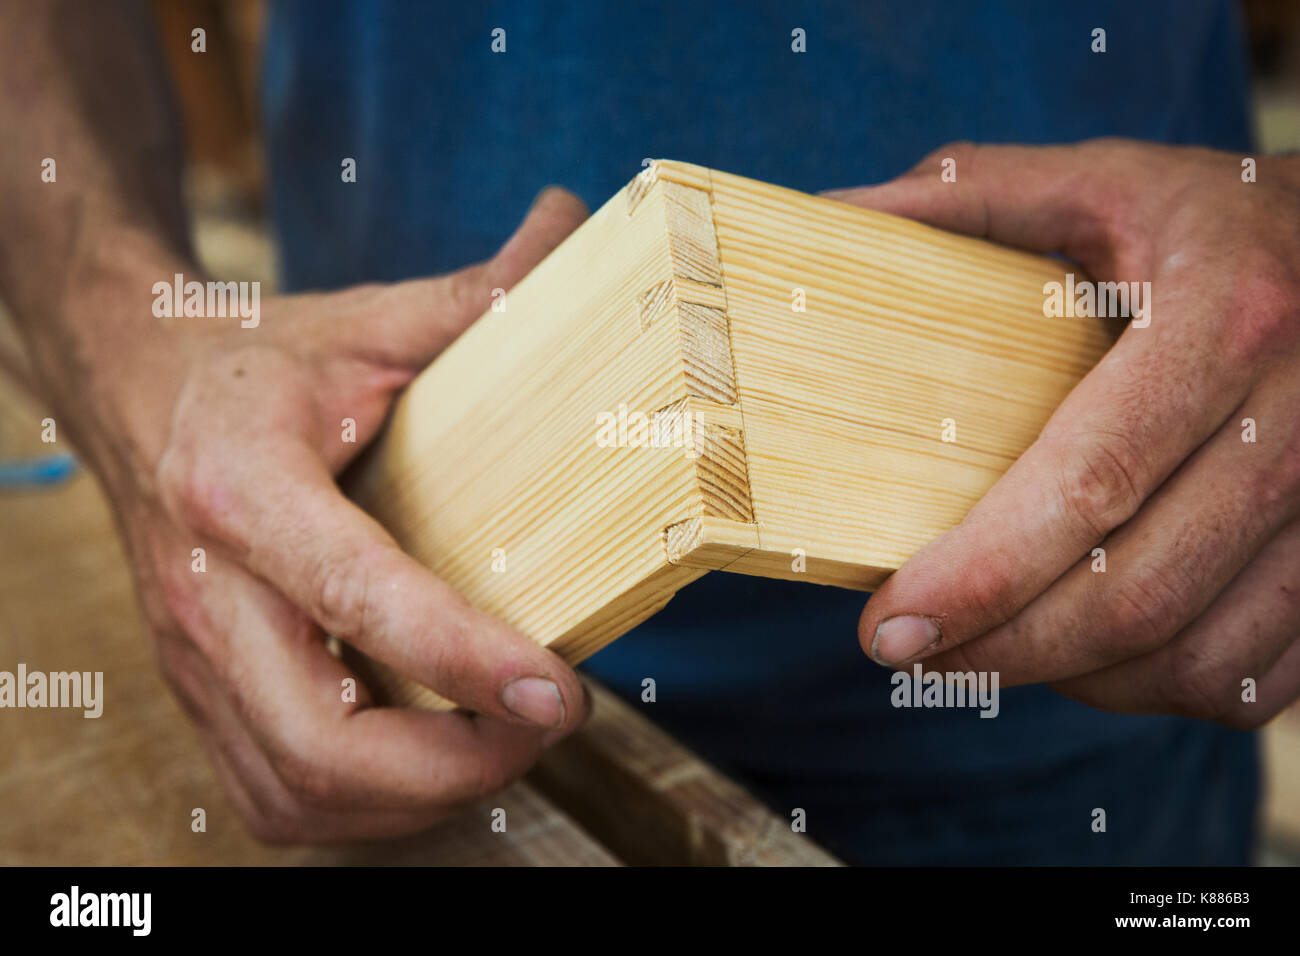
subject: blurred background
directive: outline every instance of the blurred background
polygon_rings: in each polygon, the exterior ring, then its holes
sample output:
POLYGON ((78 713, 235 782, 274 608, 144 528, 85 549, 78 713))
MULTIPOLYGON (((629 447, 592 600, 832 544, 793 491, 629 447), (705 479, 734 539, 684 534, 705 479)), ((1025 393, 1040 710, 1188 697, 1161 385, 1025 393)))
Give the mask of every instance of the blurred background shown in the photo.
MULTIPOLYGON (((192 210, 196 248, 207 269, 221 280, 260 280, 267 295, 276 285, 276 252, 267 225, 257 100, 258 72, 265 7, 263 0, 151 0, 174 78, 188 146, 186 196, 192 210), (206 31, 206 56, 191 55, 192 31, 199 26, 206 31)), ((1245 0, 1242 5, 1254 64, 1256 134, 1261 154, 1300 150, 1300 3, 1295 0, 1245 0)), ((1267 794, 1257 860, 1265 864, 1300 865, 1300 707, 1292 707, 1261 734, 1267 762, 1267 794)), ((6 528, 5 554, 0 554, 0 598, 15 598, 43 566, 21 552, 20 503, 14 493, 0 494, 0 524, 6 528)), ((19 400, 7 383, 0 382, 0 461, 10 462, 43 451, 30 426, 32 409, 17 410, 19 400)), ((14 356, 17 342, 7 322, 0 320, 0 357, 14 356)), ((65 726, 91 738, 85 744, 108 747, 110 742, 92 739, 97 732, 76 721, 65 726)), ((82 545, 81 563, 94 562, 98 550, 82 545)), ((102 552, 106 566, 114 561, 115 545, 102 552)), ((101 627, 102 606, 87 628, 101 627)), ((29 633, 39 633, 41 622, 28 620, 29 633)), ((124 605, 118 610, 130 620, 135 611, 124 605)), ((61 542, 67 549, 80 547, 75 540, 61 542)), ((0 766, 0 792, 6 787, 0 766)), ((171 781, 183 790, 187 781, 171 781)), ((166 759, 182 760, 178 752, 166 759)), ((106 535, 108 524, 98 519, 106 535)))

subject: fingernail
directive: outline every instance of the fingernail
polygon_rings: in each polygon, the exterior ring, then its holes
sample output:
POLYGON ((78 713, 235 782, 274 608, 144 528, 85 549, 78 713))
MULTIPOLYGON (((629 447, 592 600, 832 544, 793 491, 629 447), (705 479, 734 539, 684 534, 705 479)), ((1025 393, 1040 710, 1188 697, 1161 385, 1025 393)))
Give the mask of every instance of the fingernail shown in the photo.
POLYGON ((501 694, 502 703, 515 716, 541 727, 554 728, 562 724, 565 717, 564 702, 556 684, 548 679, 533 677, 517 679, 506 685, 501 694))
POLYGON ((548 184, 539 191, 534 197, 527 211, 526 215, 534 210, 548 193, 559 190, 563 188, 555 184, 548 184))
POLYGON ((870 656, 878 662, 891 665, 905 662, 940 641, 940 633, 936 625, 930 619, 917 616, 895 616, 887 619, 877 626, 870 656))

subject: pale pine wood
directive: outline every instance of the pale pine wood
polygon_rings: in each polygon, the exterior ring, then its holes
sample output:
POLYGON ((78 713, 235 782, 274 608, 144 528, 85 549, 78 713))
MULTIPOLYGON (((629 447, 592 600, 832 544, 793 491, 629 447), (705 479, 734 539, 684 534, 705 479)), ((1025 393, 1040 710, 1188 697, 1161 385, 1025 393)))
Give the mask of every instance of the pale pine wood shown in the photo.
MULTIPOLYGON (((927 541, 954 525, 1030 443, 1067 393, 1108 348, 1118 331, 1115 323, 1092 318, 1044 319, 1044 282, 1064 279, 1065 264, 890 216, 687 164, 660 161, 638 176, 508 294, 506 311, 488 313, 425 371, 398 403, 391 426, 355 476, 353 491, 405 547, 481 609, 497 615, 572 661, 580 660, 659 610, 676 591, 710 569, 860 588, 873 588, 927 541), (597 447, 596 415, 631 410, 693 418, 692 455, 679 448, 597 447), (956 421, 957 442, 941 442, 941 422, 956 421), (506 552, 506 571, 491 570, 496 547, 506 552), (805 291, 806 311, 792 309, 795 288, 805 291)), ((440 707, 449 703, 373 664, 368 674, 391 698, 440 707)))
POLYGON ((729 324, 759 546, 748 552, 732 546, 727 570, 872 589, 926 542, 956 524, 1036 436, 1056 406, 1112 343, 1117 328, 1099 319, 1049 319, 1042 316, 1043 283, 1063 279, 1063 263, 715 171, 712 175, 713 214, 720 246, 729 324), (955 419, 957 442, 941 442, 941 421, 955 419), (792 571, 794 548, 807 551, 807 571, 792 571), (806 312, 791 310, 795 287, 806 292, 806 312))

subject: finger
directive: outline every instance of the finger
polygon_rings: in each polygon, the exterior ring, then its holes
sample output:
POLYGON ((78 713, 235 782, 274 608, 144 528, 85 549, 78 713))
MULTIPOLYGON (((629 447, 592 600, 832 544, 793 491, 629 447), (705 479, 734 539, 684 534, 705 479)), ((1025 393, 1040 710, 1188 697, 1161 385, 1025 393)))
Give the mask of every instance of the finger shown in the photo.
POLYGON ((578 197, 559 187, 548 187, 539 194, 520 226, 491 260, 439 277, 400 282, 378 290, 378 299, 360 312, 357 320, 344 325, 348 348, 368 358, 417 370, 424 367, 541 261, 587 218, 587 207, 578 197))
POLYGON ((1141 184, 1133 174, 1135 168, 1131 144, 1113 139, 1068 146, 977 145, 969 142, 950 143, 933 152, 903 176, 884 184, 825 192, 829 198, 921 221, 927 224, 1041 252, 1059 252, 1086 265, 1097 276, 1113 275, 1128 245, 1117 241, 1132 223, 1141 223, 1142 217, 1134 214, 1144 198, 1141 184))
MULTIPOLYGON (((1129 519, 1184 459, 1220 428, 1247 395, 1252 375, 1242 374, 1240 362, 1206 347, 1204 331, 1189 323, 1169 322, 1129 331, 1063 401, 1037 439, 980 500, 958 526, 926 545, 870 598, 859 625, 863 647, 878 663, 899 664, 962 644, 1011 619, 1108 534, 1129 519)), ((1189 302, 1176 281, 1169 292, 1157 295, 1153 308, 1166 314, 1219 307, 1217 302, 1189 302)))
MULTIPOLYGON (((1290 323, 1285 299, 1268 290, 1282 288, 1277 266, 1259 260, 1240 270, 1241 281, 1208 286, 1190 256, 1164 263, 1148 307, 1149 328, 1130 328, 1057 409, 1037 440, 980 501, 961 524, 920 551, 870 599, 860 623, 860 642, 876 661, 896 665, 957 646, 1009 620, 1106 535, 1129 518, 1180 462, 1217 430, 1245 396, 1290 323)), ((980 149, 973 180, 983 197, 1020 204, 1015 186, 1026 149, 980 149)), ((1052 164, 1099 165, 1113 178, 1114 145, 1083 150, 1026 151, 1052 164)), ((1065 183, 1056 212, 1064 216, 1078 196, 1101 205, 1110 202, 1095 184, 1074 189, 1060 170, 1054 170, 1048 180, 1065 183)), ((1034 228, 997 230, 998 238, 1043 243, 1034 228)), ((1110 226, 1121 245, 1132 244, 1123 224, 1110 226)), ((927 182, 922 191, 955 185, 927 182)))
POLYGON ((243 455, 205 456, 206 445, 197 448, 187 473, 169 483, 182 488, 175 506, 190 526, 227 544, 240 560, 273 585, 327 631, 453 701, 479 712, 550 729, 572 729, 585 718, 584 694, 575 673, 555 655, 497 619, 480 613, 403 551, 379 524, 343 497, 318 454, 296 438, 277 433, 248 435, 243 455))
MULTIPOLYGON (((221 783, 248 827, 261 840, 273 842, 282 821, 288 817, 291 804, 277 776, 225 690, 227 679, 216 671, 200 649, 185 636, 163 636, 157 643, 158 666, 171 690, 199 731, 200 739, 221 783)), ((230 582, 230 575, 217 574, 230 582)))
POLYGON ((1260 726, 1300 699, 1300 641, 1296 641, 1281 657, 1258 685, 1258 701, 1266 705, 1262 716, 1243 714, 1239 712, 1229 718, 1230 726, 1246 729, 1260 726))
POLYGON ((443 812, 423 813, 392 811, 361 812, 353 811, 322 811, 298 806, 286 790, 282 799, 285 808, 267 812, 265 799, 257 799, 239 775, 239 771, 215 740, 205 737, 202 743, 219 781, 249 832, 260 842, 275 846, 298 845, 321 845, 400 836, 418 832, 447 815, 443 812))
POLYGON ((249 831, 262 842, 273 844, 322 843, 375 838, 414 832, 429 825, 448 813, 448 807, 434 806, 412 810, 354 808, 340 812, 303 805, 298 801, 273 766, 226 691, 226 685, 195 646, 184 638, 163 639, 159 645, 160 666, 177 697, 199 726, 200 739, 222 785, 249 831))
POLYGON ((1090 554, 1010 620, 980 638, 930 659, 936 669, 962 661, 975 670, 998 670, 1002 686, 1070 678, 1158 650, 1205 609, 1300 510, 1300 497, 1283 485, 1292 441, 1300 436, 1300 426, 1288 425, 1284 406, 1253 398, 1251 403, 1272 426, 1265 442, 1244 443, 1239 428, 1231 424, 1195 453, 1131 520, 1104 541, 1104 572, 1090 554))
POLYGON ((1278 663, 1300 643, 1300 522, 1292 522, 1249 564, 1197 619, 1159 649, 1126 662, 1054 684, 1058 691, 1097 708, 1128 713, 1166 713, 1218 721, 1239 727, 1259 726, 1295 700, 1296 688, 1290 679, 1291 664, 1276 673, 1278 663), (1254 695, 1244 694, 1243 681, 1254 681, 1254 695))
POLYGON ((243 664, 228 676, 228 686, 239 701, 240 711, 277 775, 298 804, 315 811, 414 813, 427 822, 439 812, 500 789, 531 766, 545 743, 557 736, 484 716, 371 706, 366 692, 352 693, 357 676, 327 650, 316 629, 270 589, 249 577, 244 597, 230 618, 231 658, 243 664))

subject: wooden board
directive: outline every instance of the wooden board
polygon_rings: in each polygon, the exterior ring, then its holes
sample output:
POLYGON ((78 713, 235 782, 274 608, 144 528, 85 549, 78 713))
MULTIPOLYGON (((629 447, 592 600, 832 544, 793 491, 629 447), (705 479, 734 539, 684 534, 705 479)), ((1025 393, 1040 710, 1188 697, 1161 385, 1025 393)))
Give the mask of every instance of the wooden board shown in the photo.
MULTIPOLYGON (((661 161, 648 168, 601 209, 415 380, 396 408, 389 428, 350 479, 350 489, 405 547, 481 609, 500 617, 577 662, 658 611, 676 591, 710 569, 866 589, 876 586, 924 543, 955 524, 1030 443, 1066 394, 1108 348, 1119 329, 1099 319, 1044 319, 1044 283, 1063 280, 1066 264, 836 202, 690 165, 661 161), (637 413, 662 425, 658 443, 638 425, 637 413), (943 441, 944 420, 952 420, 957 440, 943 441)), ((374 665, 369 677, 393 698, 442 707, 446 702, 374 665)))
POLYGON ((547 751, 528 779, 552 801, 576 818, 623 861, 635 865, 780 866, 839 866, 840 862, 817 845, 808 834, 793 831, 791 817, 775 814, 726 776, 704 762, 608 690, 588 681, 593 700, 592 716, 580 731, 547 751))

